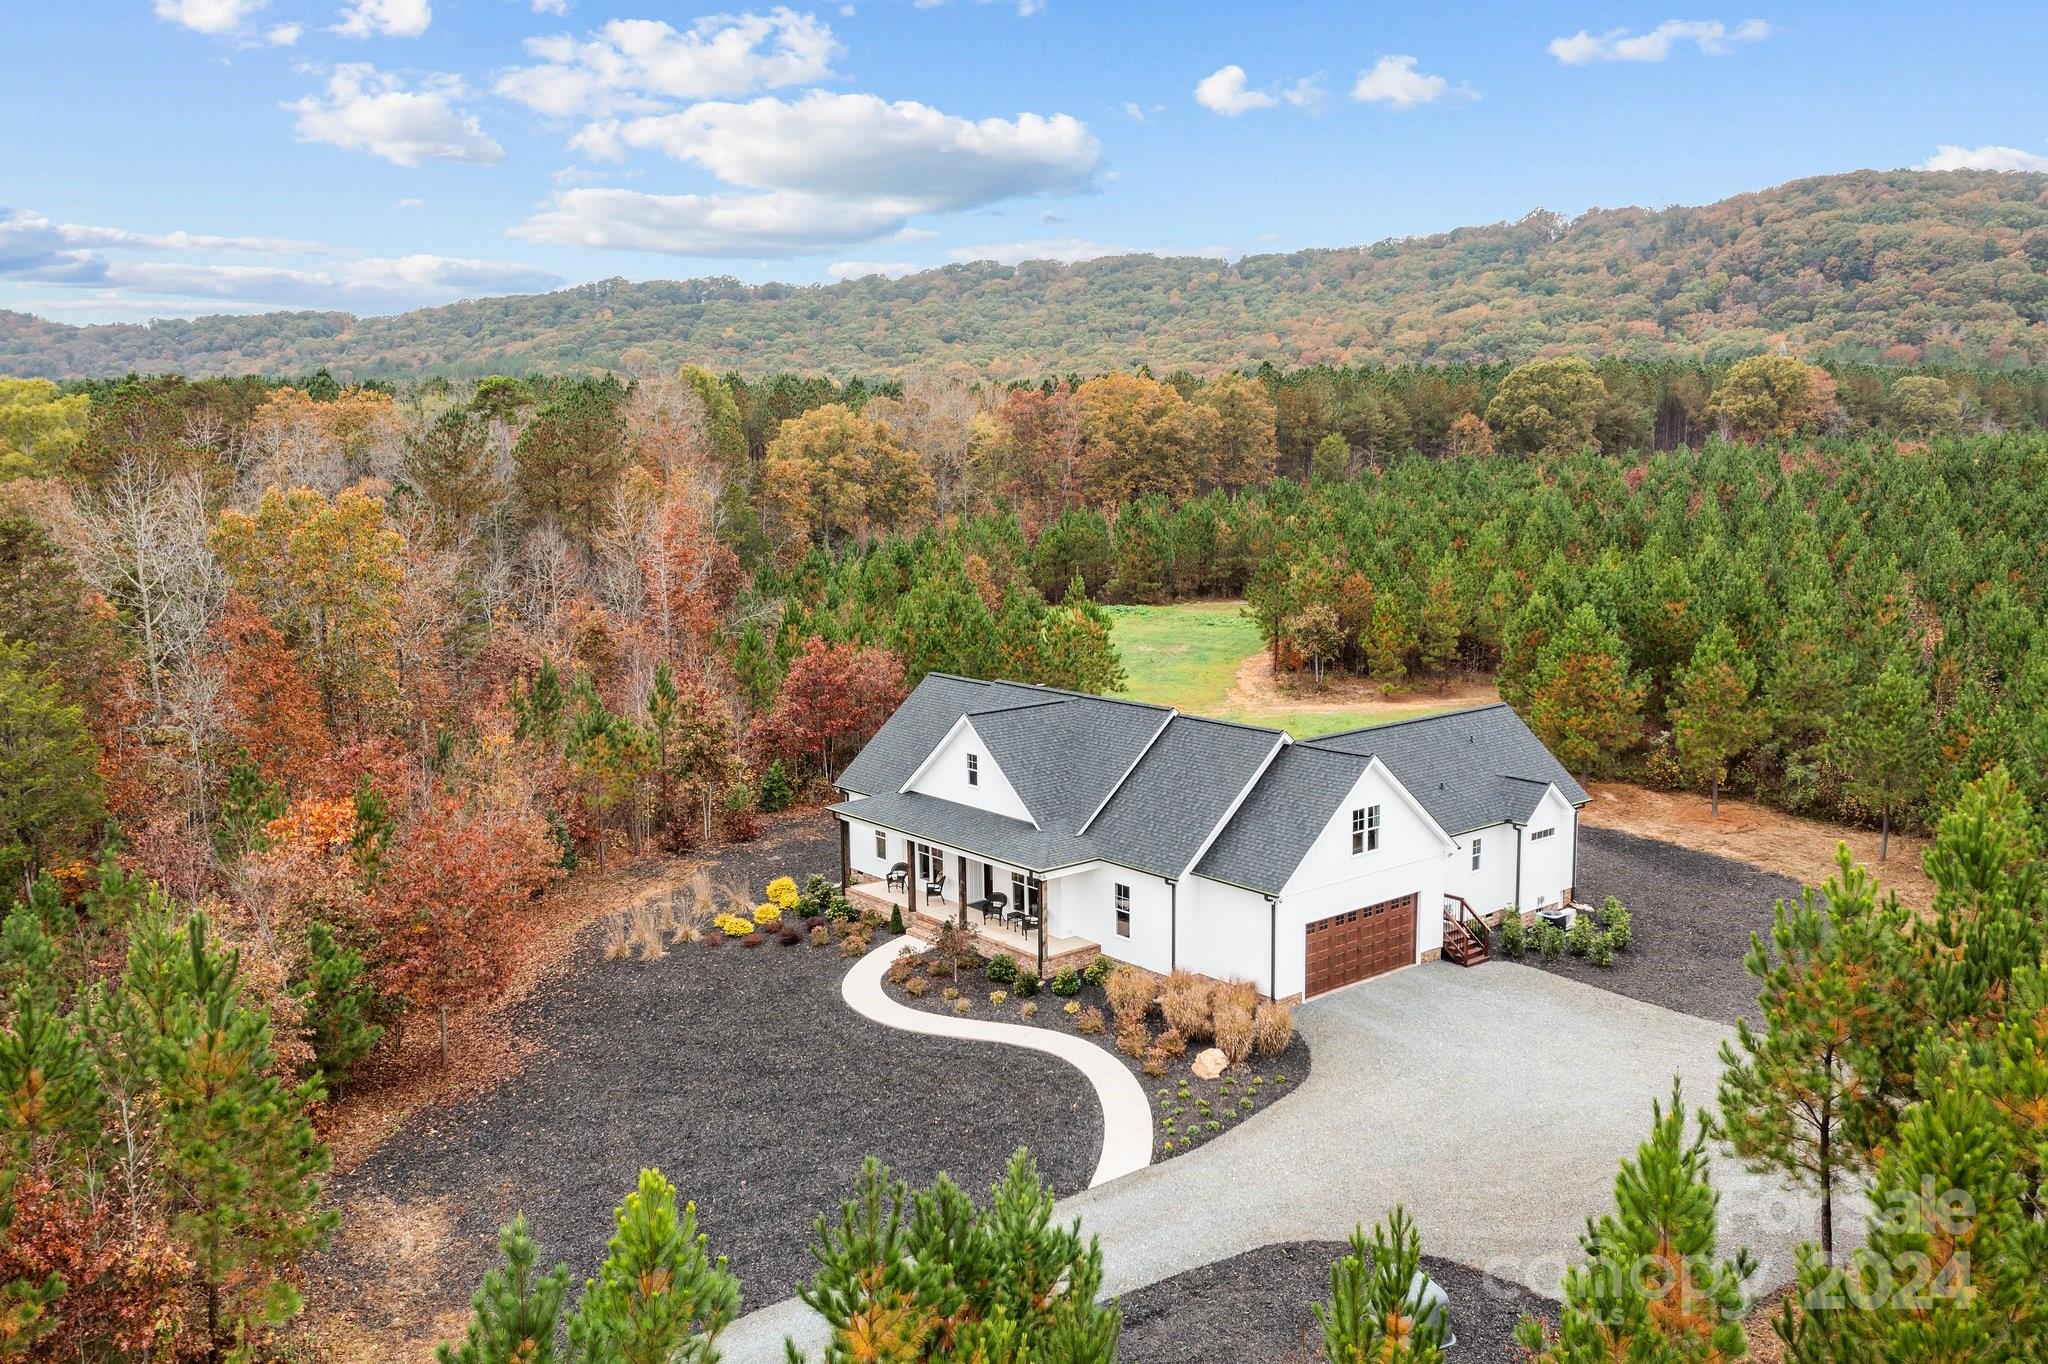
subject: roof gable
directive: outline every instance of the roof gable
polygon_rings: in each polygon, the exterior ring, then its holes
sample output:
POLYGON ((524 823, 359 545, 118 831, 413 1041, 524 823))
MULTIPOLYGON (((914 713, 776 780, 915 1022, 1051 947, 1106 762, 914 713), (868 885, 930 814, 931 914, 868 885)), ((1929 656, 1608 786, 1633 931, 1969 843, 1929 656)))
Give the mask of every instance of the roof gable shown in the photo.
POLYGON ((1286 736, 1280 731, 1175 714, 1087 830, 1107 860, 1170 878, 1183 874, 1286 736))
POLYGON ((1576 806, 1589 799, 1583 789, 1506 703, 1354 730, 1306 741, 1304 746, 1377 756, 1445 831, 1455 835, 1496 824, 1525 822, 1549 785, 1556 785, 1567 801, 1576 806))
POLYGON ((1196 869, 1198 874, 1273 896, 1279 893, 1370 763, 1371 757, 1296 743, 1284 747, 1267 766, 1235 814, 1203 856, 1196 869))

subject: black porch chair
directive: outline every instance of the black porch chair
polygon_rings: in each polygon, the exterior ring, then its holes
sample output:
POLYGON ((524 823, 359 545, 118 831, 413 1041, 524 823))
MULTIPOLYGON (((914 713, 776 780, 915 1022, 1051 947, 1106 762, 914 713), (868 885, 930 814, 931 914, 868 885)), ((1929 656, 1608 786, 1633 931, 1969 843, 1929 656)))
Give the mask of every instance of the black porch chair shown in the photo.
POLYGON ((886 874, 885 889, 893 890, 899 887, 907 888, 911 870, 906 862, 898 862, 889 867, 886 874))
POLYGON ((983 899, 973 902, 972 907, 979 911, 984 925, 992 918, 1002 921, 1007 909, 1007 896, 999 892, 992 892, 983 899))

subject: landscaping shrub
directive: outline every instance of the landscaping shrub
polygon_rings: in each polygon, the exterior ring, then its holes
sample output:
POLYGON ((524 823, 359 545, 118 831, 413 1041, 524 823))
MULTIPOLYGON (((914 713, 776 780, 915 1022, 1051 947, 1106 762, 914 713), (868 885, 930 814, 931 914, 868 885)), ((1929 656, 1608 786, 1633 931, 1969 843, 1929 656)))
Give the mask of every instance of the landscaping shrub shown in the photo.
POLYGON ((700 941, 702 946, 708 949, 716 949, 727 939, 718 935, 706 935, 700 941))
POLYGON ((1526 923, 1518 906, 1511 905, 1502 911, 1498 940, 1502 952, 1508 959, 1519 960, 1526 954, 1528 943, 1526 923))
POLYGON ((814 948, 828 946, 832 937, 829 928, 822 923, 810 928, 809 937, 809 944, 814 948))
POLYGON ((1152 1035, 1142 1018, 1131 1018, 1119 1016, 1116 1034, 1116 1047, 1120 1052, 1133 1057, 1142 1057, 1152 1047, 1152 1035))
POLYGON ((779 944, 786 946, 796 945, 802 940, 803 934, 793 926, 783 925, 775 935, 779 944))
POLYGON ((1077 1018, 1076 1027, 1078 1032, 1089 1035, 1102 1034, 1106 1029, 1105 1016, 1099 1007, 1089 1006, 1081 1011, 1077 1018))
POLYGON ((754 932, 754 924, 749 916, 728 912, 720 915, 714 920, 714 925, 726 936, 732 938, 742 938, 754 932))
MULTIPOLYGON (((930 1190, 914 1194, 872 1157, 863 1168, 853 1196, 836 1217, 819 1218, 813 1254, 820 1268, 798 1296, 823 1318, 831 1336, 825 1358, 947 1361, 1025 1359, 1077 1364, 1113 1364, 1121 1320, 1119 1307, 1098 1302, 1103 1283, 1101 1250, 1075 1223, 1053 1220, 1054 1193, 1043 1185, 1027 1152, 1018 1151, 987 1207, 979 1208, 943 1174, 930 1190), (931 1334, 944 1322, 944 1341, 931 1334)), ((791 1348, 791 1364, 803 1358, 791 1348)))
POLYGON ((757 927, 766 928, 777 925, 782 918, 783 910, 779 905, 771 902, 765 902, 754 907, 750 916, 757 927))
POLYGON ((1292 1006, 1278 1001, 1262 1000, 1256 1006, 1253 1018, 1253 1047, 1260 1055, 1275 1056, 1285 1051, 1293 1037, 1292 1006))
POLYGON ((1369 1243, 1361 1226, 1350 1237, 1350 1252, 1331 1267, 1331 1301, 1312 1305, 1315 1316, 1324 1333, 1323 1357, 1330 1360, 1441 1360, 1448 1324, 1441 1310, 1431 1311, 1422 1296, 1421 1244, 1414 1225, 1402 1207, 1396 1206, 1385 1224, 1376 1224, 1369 1243))
POLYGON ((1015 958, 1007 954, 998 954, 989 961, 986 968, 987 978, 992 982, 1003 985, 1009 985, 1018 979, 1019 967, 1015 958))
POLYGON ((763 813, 775 813, 789 808, 795 797, 794 786, 782 761, 779 757, 772 760, 762 775, 760 783, 759 805, 763 813))
POLYGON ((1068 1000, 1062 1007, 1062 1011, 1067 1015, 1071 1017, 1076 1016, 1081 1012, 1082 1007, 1077 1000, 1068 1000))
POLYGON ((953 1011, 957 1014, 964 1014, 970 1012, 973 1006, 972 997, 962 996, 952 1002, 953 1011))
POLYGON ((1632 916, 1619 899, 1613 896, 1607 896, 1599 912, 1600 920, 1613 949, 1617 951, 1628 950, 1632 941, 1632 916))
POLYGON ((1614 960, 1614 944, 1611 934, 1604 932, 1596 936, 1588 951, 1588 959, 1596 967, 1611 968, 1614 960))
POLYGON ((1251 1054, 1254 1031, 1254 1010, 1246 1007, 1240 997, 1224 997, 1216 1007, 1213 1019, 1214 1042, 1234 1066, 1242 1062, 1251 1054))
POLYGON ((1125 964, 1111 972, 1103 983, 1111 1010, 1122 1027, 1127 1020, 1143 1025, 1156 993, 1156 981, 1150 974, 1125 964))
POLYGON ((947 986, 941 992, 941 998, 949 1002, 960 998, 960 992, 957 987, 951 986, 947 986))
POLYGON ((1168 1066, 1168 1054, 1156 1045, 1145 1051, 1142 1063, 1143 1074, 1152 1077, 1165 1076, 1168 1066))
POLYGON ((1080 974, 1072 967, 1065 967, 1056 973, 1050 985, 1051 992, 1064 998, 1071 998, 1079 993, 1082 984, 1080 974))
POLYGON ((1581 914, 1575 916, 1570 928, 1565 934, 1567 950, 1573 955, 1582 957, 1586 956, 1592 947, 1597 930, 1591 915, 1581 914))
POLYGON ((1117 968, 1117 964, 1107 957, 1097 956, 1082 969, 1082 978, 1088 984, 1100 986, 1117 968))
POLYGON ((1564 952, 1566 945, 1566 935, 1564 931, 1548 924, 1541 924, 1534 930, 1533 943, 1541 959, 1547 962, 1554 961, 1564 952))
POLYGON ((902 987, 906 993, 914 998, 923 996, 930 989, 930 981, 922 976, 912 976, 902 982, 902 987))
POLYGON ((766 940, 765 936, 758 932, 751 932, 740 939, 741 945, 746 948, 759 948, 766 940))
POLYGON ((992 1007, 1000 1007, 1007 1002, 1009 992, 999 989, 991 992, 989 996, 989 1002, 992 1007))
POLYGON ((868 933, 863 931, 849 931, 842 941, 841 950, 843 957, 856 958, 865 955, 871 948, 871 939, 868 933))
POLYGON ((1162 1010, 1169 1026, 1191 1041, 1205 1041, 1213 1036, 1211 1001, 1213 982, 1186 970, 1176 970, 1168 978, 1162 990, 1161 1001, 1162 1010))
POLYGON ((801 893, 792 877, 785 875, 770 880, 765 888, 765 897, 768 902, 783 910, 795 909, 801 901, 801 893))
POLYGON ((899 958, 889 969, 885 976, 890 983, 901 985, 914 973, 914 965, 912 961, 906 958, 899 958))
POLYGON ((1014 980, 1016 994, 1027 999, 1039 992, 1042 982, 1037 974, 1028 970, 1020 970, 1014 980))
POLYGON ((889 924, 889 930, 892 935, 900 936, 905 933, 906 929, 902 914, 901 906, 892 906, 889 924))
POLYGON ((609 960, 622 960, 631 956, 631 946, 625 914, 615 914, 604 918, 601 927, 601 943, 604 959, 609 960))
POLYGON ((1039 1011, 1039 1006, 1035 1001, 1026 999, 1020 1007, 1020 1016, 1027 1020, 1034 1019, 1039 1011))
POLYGON ((1176 1028, 1170 1026, 1159 1034, 1154 1045, 1168 1056, 1180 1056, 1186 1052, 1188 1045, 1185 1036, 1176 1028))

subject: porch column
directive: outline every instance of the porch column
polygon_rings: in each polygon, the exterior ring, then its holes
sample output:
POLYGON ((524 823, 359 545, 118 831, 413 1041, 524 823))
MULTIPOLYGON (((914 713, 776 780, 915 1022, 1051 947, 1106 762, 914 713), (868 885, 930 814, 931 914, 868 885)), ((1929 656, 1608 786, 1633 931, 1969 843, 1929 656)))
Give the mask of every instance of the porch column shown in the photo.
POLYGON ((906 898, 913 916, 919 911, 921 904, 921 886, 922 878, 919 865, 918 844, 912 842, 907 845, 909 856, 909 874, 907 878, 906 898))
POLYGON ((850 889, 850 824, 843 816, 839 822, 839 843, 841 876, 840 881, 840 888, 842 895, 850 889))
POLYGON ((958 921, 963 930, 967 927, 967 860, 963 852, 957 856, 959 914, 958 921))
POLYGON ((1026 891, 1026 910, 1035 899, 1038 909, 1037 942, 1036 946, 1037 974, 1043 980, 1046 968, 1045 926, 1048 908, 1042 887, 1043 883, 1033 874, 1027 874, 1026 891))

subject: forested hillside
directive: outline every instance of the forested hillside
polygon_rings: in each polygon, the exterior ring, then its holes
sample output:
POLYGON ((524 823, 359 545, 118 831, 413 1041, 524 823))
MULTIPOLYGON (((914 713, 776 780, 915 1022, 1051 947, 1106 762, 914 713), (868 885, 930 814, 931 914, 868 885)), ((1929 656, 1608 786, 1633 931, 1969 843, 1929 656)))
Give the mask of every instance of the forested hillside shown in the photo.
POLYGON ((1723 360, 1783 344, 1812 359, 2009 366, 2048 360, 2048 175, 1899 172, 1814 177, 1702 207, 1596 210, 1571 221, 1540 211, 1518 221, 1360 247, 1220 260, 1133 255, 1074 264, 956 265, 892 281, 874 277, 828 286, 747 286, 729 278, 634 283, 611 279, 548 295, 487 299, 385 317, 309 312, 81 327, 0 312, 0 373, 64 378, 171 370, 194 375, 305 372, 324 365, 347 379, 576 370, 668 371, 685 362, 756 376, 779 370, 887 377, 954 366, 994 380, 1145 366, 1203 372, 1273 365, 1514 362, 1566 348, 1618 357, 1723 360))

